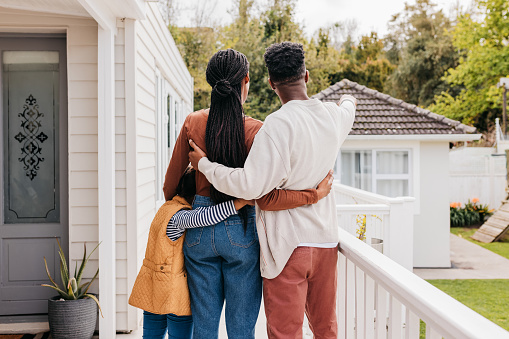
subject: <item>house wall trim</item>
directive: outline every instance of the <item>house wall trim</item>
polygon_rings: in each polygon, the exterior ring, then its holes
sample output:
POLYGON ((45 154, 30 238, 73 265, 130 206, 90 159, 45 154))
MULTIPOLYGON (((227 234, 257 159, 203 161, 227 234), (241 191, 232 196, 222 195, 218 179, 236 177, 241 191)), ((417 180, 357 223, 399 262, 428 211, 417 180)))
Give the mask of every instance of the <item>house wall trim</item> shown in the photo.
MULTIPOLYGON (((138 152, 137 147, 137 131, 136 124, 137 120, 136 99, 136 90, 137 84, 136 73, 136 21, 132 19, 126 19, 124 23, 125 31, 125 103, 126 125, 126 178, 127 210, 127 246, 129 250, 127 252, 127 277, 128 291, 131 291, 137 275, 139 265, 138 264, 139 259, 137 254, 138 242, 138 231, 137 222, 138 218, 137 207, 137 156, 138 152)), ((138 326, 138 312, 135 308, 128 306, 128 325, 129 329, 136 330, 138 326)))
POLYGON ((104 318, 99 316, 99 328, 100 338, 114 338, 116 334, 116 251, 115 188, 115 72, 114 46, 115 46, 114 30, 98 27, 98 151, 98 234, 101 245, 99 249, 99 295, 104 318))
POLYGON ((346 140, 396 140, 394 141, 403 140, 433 141, 448 141, 452 142, 461 141, 470 141, 479 140, 482 136, 482 134, 451 134, 429 135, 422 135, 416 134, 418 135, 349 135, 346 140))

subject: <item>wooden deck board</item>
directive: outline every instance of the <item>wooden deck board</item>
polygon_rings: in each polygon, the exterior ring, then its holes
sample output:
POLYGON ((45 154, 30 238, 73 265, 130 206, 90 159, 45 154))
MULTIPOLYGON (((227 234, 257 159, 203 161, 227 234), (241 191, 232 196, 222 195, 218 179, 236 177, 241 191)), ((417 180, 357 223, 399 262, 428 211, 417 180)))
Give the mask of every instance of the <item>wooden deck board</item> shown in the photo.
POLYGON ((501 238, 509 229, 509 200, 504 200, 501 207, 480 227, 472 237, 475 240, 486 243, 492 242, 497 240, 501 238))

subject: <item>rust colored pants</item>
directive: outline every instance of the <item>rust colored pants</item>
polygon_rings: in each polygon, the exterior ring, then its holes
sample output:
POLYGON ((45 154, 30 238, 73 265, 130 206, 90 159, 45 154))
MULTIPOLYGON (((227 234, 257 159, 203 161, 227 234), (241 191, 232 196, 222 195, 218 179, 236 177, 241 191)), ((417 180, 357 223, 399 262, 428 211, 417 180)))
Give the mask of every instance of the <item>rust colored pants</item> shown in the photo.
POLYGON ((293 339, 302 338, 302 329, 304 313, 306 313, 314 338, 321 339, 337 338, 336 296, 337 292, 337 266, 338 252, 337 248, 298 247, 293 252, 282 272, 274 279, 263 279, 263 291, 265 311, 267 320, 267 331, 269 339, 293 339))

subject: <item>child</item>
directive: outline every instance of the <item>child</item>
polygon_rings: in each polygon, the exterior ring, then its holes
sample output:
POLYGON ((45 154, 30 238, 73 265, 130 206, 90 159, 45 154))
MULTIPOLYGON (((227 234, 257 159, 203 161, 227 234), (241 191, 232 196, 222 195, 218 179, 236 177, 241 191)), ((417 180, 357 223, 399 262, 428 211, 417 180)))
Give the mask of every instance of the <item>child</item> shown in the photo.
MULTIPOLYGON (((176 189, 177 194, 172 200, 168 201, 160 208, 151 224, 145 257, 131 294, 129 304, 144 310, 143 338, 164 338, 167 331, 170 338, 191 338, 193 327, 191 314, 189 293, 183 253, 184 229, 190 228, 210 226, 225 220, 250 202, 242 199, 230 200, 217 205, 189 210, 196 191, 195 178, 195 170, 189 167, 181 178, 176 189)), ((329 193, 332 181, 329 176, 320 183, 317 189, 318 198, 322 198, 329 193)), ((293 190, 287 193, 292 194, 293 190)))

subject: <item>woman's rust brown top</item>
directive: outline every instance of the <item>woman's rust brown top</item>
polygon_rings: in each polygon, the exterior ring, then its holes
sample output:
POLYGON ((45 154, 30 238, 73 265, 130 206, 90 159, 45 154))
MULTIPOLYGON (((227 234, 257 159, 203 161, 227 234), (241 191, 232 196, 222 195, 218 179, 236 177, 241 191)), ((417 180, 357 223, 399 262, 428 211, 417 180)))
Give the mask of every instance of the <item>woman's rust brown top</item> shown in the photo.
MULTIPOLYGON (((205 134, 208 115, 208 109, 194 112, 188 115, 178 136, 166 174, 163 189, 166 201, 172 199, 176 194, 176 188, 181 177, 189 164, 189 159, 188 154, 190 150, 189 140, 192 139, 200 149, 206 150, 205 139, 205 134)), ((274 190, 256 201, 259 207, 264 210, 283 210, 298 207, 303 205, 317 203, 318 197, 316 189, 309 189, 301 191, 296 191, 277 189, 274 190)), ((262 126, 262 122, 253 118, 246 116, 244 125, 245 131, 245 141, 248 152, 249 152, 257 132, 262 126)), ((196 170, 196 194, 203 196, 210 196, 210 184, 204 175, 196 170)))

